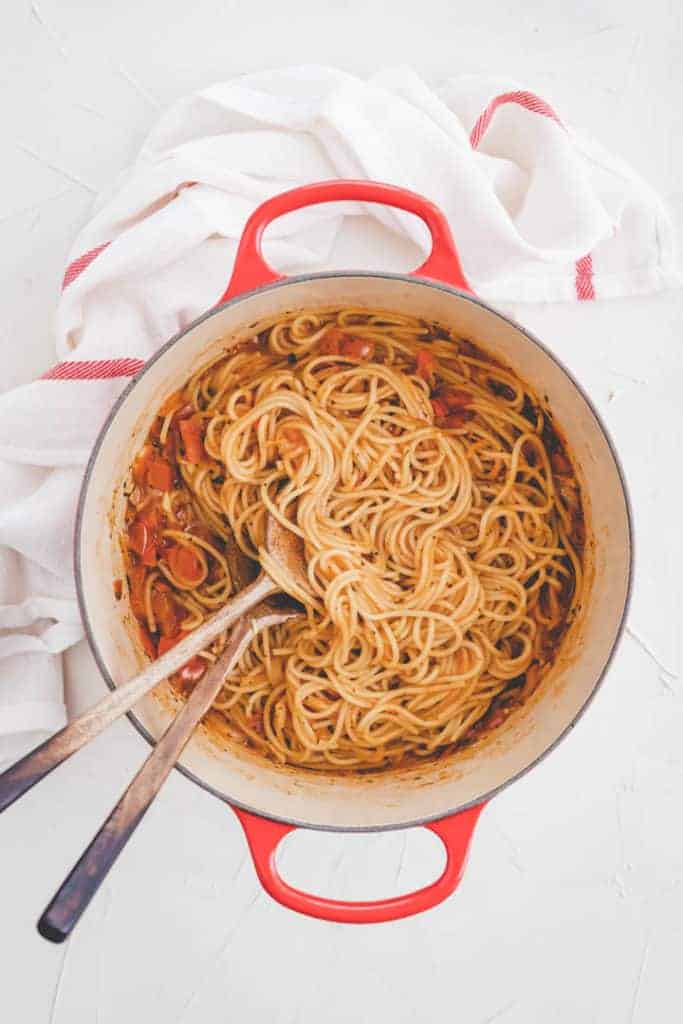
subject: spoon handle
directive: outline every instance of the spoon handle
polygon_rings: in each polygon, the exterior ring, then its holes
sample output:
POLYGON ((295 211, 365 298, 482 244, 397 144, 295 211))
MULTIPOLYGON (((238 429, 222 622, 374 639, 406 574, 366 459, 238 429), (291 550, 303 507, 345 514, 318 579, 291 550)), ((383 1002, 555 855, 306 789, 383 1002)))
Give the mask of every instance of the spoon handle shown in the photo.
POLYGON ((233 629, 224 652, 195 688, 187 702, 173 720, 101 828, 60 887, 38 922, 38 932, 52 942, 62 942, 69 935, 157 794, 196 727, 212 704, 225 678, 237 662, 252 636, 251 619, 246 618, 233 629))
POLYGON ((280 589, 269 577, 262 573, 255 581, 241 591, 217 613, 163 655, 148 665, 141 673, 109 693, 96 704, 57 733, 31 751, 0 775, 0 813, 65 760, 98 735, 114 721, 133 707, 140 698, 177 670, 259 602, 280 589))

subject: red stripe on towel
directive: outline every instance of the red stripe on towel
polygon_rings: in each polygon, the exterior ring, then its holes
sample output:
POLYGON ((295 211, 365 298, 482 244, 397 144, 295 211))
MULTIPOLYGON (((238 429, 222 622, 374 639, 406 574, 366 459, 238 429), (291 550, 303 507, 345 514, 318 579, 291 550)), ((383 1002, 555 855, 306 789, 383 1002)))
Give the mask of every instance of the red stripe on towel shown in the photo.
MULTIPOLYGON (((490 125, 494 115, 500 107, 510 103, 517 104, 530 111, 550 119, 564 129, 565 127, 553 108, 545 101, 531 92, 523 91, 516 91, 498 95, 493 98, 477 120, 471 132, 470 141, 472 148, 476 149, 490 125)), ((593 277, 592 256, 588 254, 577 261, 575 265, 575 283, 577 299, 582 301, 595 299, 593 277)))
POLYGON ((595 299, 595 293, 593 281, 593 273, 592 256, 588 254, 576 262, 576 273, 575 282, 577 299, 582 301, 595 299))
POLYGON ((89 266, 99 254, 107 248, 110 243, 105 242, 82 255, 68 265, 64 274, 62 285, 62 291, 89 266))
POLYGON ((473 127, 470 137, 471 146, 476 149, 488 128, 495 113, 500 107, 510 103, 519 105, 526 109, 555 121, 560 127, 565 128, 560 119, 552 107, 545 101, 531 92, 523 91, 516 91, 498 95, 492 99, 473 127))
POLYGON ((45 373, 40 379, 47 380, 92 380, 135 376, 144 367, 144 361, 136 358, 121 358, 117 359, 81 361, 67 361, 57 364, 45 373))

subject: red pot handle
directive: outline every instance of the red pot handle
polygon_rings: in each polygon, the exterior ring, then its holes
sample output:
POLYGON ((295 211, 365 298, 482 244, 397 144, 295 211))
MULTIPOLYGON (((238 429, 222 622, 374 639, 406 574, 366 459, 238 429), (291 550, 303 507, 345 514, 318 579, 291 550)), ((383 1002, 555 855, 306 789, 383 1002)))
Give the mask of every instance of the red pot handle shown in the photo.
MULTIPOLYGON (((265 889, 277 902, 297 912, 321 919, 345 923, 376 923, 404 918, 428 909, 440 903, 456 889, 462 875, 474 827, 483 807, 483 803, 425 826, 438 835, 446 848, 447 860, 443 873, 435 882, 413 893, 380 901, 348 902, 329 899, 306 893, 287 884, 278 873, 275 856, 280 841, 296 827, 271 820, 234 807, 245 833, 259 880, 265 889)), ((300 187, 280 194, 264 202, 250 216, 242 233, 230 282, 219 304, 244 293, 285 278, 268 265, 262 255, 261 243, 264 230, 273 220, 287 213, 318 203, 353 200, 386 204, 419 216, 427 226, 431 234, 432 248, 427 260, 410 276, 430 278, 456 287, 470 293, 446 218, 436 205, 419 194, 390 185, 368 181, 334 180, 300 187)))
POLYGON ((285 907, 309 916, 341 923, 369 924, 401 919, 429 909, 439 904, 455 890, 462 876, 474 827, 485 803, 481 803, 466 810, 425 825, 441 839, 446 849, 447 859, 443 873, 435 882, 414 892, 383 900, 364 902, 349 902, 330 899, 304 892, 287 884, 278 873, 275 856, 279 842, 296 827, 260 817, 244 810, 233 807, 243 827, 259 880, 270 896, 285 907))
POLYGON ((230 282, 219 303, 272 282, 286 279, 268 265, 262 256, 261 245, 263 232, 270 222, 286 213, 319 203, 354 200, 386 204, 419 216, 429 228, 432 241, 432 249, 426 261, 413 272, 412 276, 429 278, 455 286, 463 291, 472 292, 463 273, 447 220, 439 208, 426 198, 411 191, 386 184, 361 180, 332 180, 304 186, 287 191, 265 201, 249 217, 241 237, 230 282))

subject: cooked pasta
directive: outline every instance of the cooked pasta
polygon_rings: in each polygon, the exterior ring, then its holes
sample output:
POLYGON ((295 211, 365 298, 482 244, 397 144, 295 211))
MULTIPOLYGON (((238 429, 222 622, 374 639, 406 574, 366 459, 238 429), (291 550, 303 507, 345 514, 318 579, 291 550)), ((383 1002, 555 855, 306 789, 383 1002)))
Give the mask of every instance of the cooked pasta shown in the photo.
MULTIPOLYGON (((553 658, 581 597, 584 532, 580 492, 569 457, 547 412, 518 377, 475 346, 440 327, 406 316, 344 308, 334 312, 306 312, 283 317, 249 341, 225 350, 166 401, 133 468, 129 485, 126 542, 130 598, 149 654, 155 658, 224 603, 245 582, 234 578, 234 545, 279 581, 279 568, 264 549, 266 516, 273 516, 303 540, 309 588, 301 616, 256 635, 235 673, 227 678, 211 715, 224 733, 280 763, 319 770, 367 770, 401 765, 465 745, 499 723, 534 689, 553 658)), ((181 669, 177 684, 190 687, 226 643, 224 636, 181 669)))

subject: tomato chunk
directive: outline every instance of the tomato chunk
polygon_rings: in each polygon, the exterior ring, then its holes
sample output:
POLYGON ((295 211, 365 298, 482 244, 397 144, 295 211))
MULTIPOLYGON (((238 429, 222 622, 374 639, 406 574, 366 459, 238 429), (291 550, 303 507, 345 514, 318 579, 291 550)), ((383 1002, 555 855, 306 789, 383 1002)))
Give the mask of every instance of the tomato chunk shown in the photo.
POLYGON ((179 623, 176 604, 173 598, 170 587, 158 580, 153 586, 151 598, 152 610, 158 626, 163 636, 176 636, 179 631, 179 623))
POLYGON ((175 414, 175 418, 178 420, 189 419, 195 412, 194 406, 188 402, 183 405, 179 408, 175 414))
POLYGON ((203 658, 198 655, 191 659, 180 669, 178 674, 180 679, 183 683, 196 683, 204 674, 208 666, 208 662, 203 658))
POLYGON ((157 547, 155 542, 152 542, 146 547, 141 556, 142 565, 149 567, 154 567, 157 563, 157 547))
POLYGON ((128 546, 137 554, 142 556, 149 545, 151 540, 150 530, 145 522, 138 518, 131 525, 128 532, 128 546))
POLYGON ((188 461, 194 464, 198 464, 203 460, 204 452, 202 433, 202 422, 200 417, 196 413, 188 418, 179 420, 179 427, 185 451, 185 456, 188 461))
MULTIPOLYGON (((185 684, 192 683, 196 683, 204 674, 208 666, 207 660, 197 655, 190 659, 187 663, 178 670, 177 675, 180 681, 185 684)), ((186 632, 182 632, 173 637, 166 637, 162 636, 159 640, 157 648, 157 656, 160 657, 173 647, 189 634, 186 632)))
POLYGON ((161 515, 159 507, 155 504, 149 504, 138 513, 137 519, 146 524, 154 535, 159 528, 161 515))
POLYGON ((339 355, 341 352, 341 345, 345 338, 344 333, 338 328, 332 328, 326 332, 324 337, 319 344, 319 353, 326 355, 339 355))
POLYGON ((147 482, 150 486, 163 491, 168 491, 172 489, 174 476, 172 466, 164 459, 156 455, 150 460, 147 472, 147 482))
POLYGON ((445 418, 448 413, 448 409, 445 403, 438 399, 431 399, 431 404, 434 414, 435 418, 445 418))
POLYGON ((159 639, 156 653, 159 657, 165 653, 173 647, 188 634, 180 632, 173 636, 168 636, 162 635, 159 639))
MULTIPOLYGON (((167 460, 158 455, 153 446, 146 443, 133 464, 132 475, 136 485, 143 487, 147 485, 165 491, 171 490, 174 474, 171 466, 167 460)), ((172 451, 168 446, 168 455, 172 456, 172 451)), ((167 453, 167 445, 163 451, 167 453)))
POLYGON ((437 366, 437 360, 433 353, 426 349, 418 349, 416 356, 416 374, 428 383, 431 376, 435 371, 437 366))
POLYGON ((458 429, 465 425, 466 422, 473 418, 474 413, 471 410, 463 409, 457 412, 450 413, 445 417, 437 421, 437 425, 443 429, 458 429))
POLYGON ((342 341, 340 347, 341 354, 348 357, 363 360, 369 360, 373 358, 375 350, 374 342, 368 340, 349 336, 342 341))
POLYGON ((134 614, 139 617, 145 616, 144 595, 144 589, 147 572, 143 565, 137 564, 130 567, 128 574, 130 604, 134 614))
POLYGON ((157 558, 157 533, 159 518, 157 509, 151 508, 142 511, 131 525, 128 531, 128 547, 137 554, 145 566, 152 566, 156 564, 157 558))
POLYGON ((444 385, 437 388, 433 397, 446 406, 449 412, 457 412, 470 406, 472 402, 472 397, 470 393, 464 390, 447 385, 444 385))
POLYGON ((175 462, 177 454, 177 449, 178 435, 176 427, 172 424, 167 433, 166 439, 162 448, 162 454, 164 459, 171 464, 175 462))
POLYGON ((169 566, 174 575, 184 582, 195 584, 201 580, 204 574, 204 568, 201 560, 193 549, 181 544, 174 544, 167 553, 167 558, 169 566))

